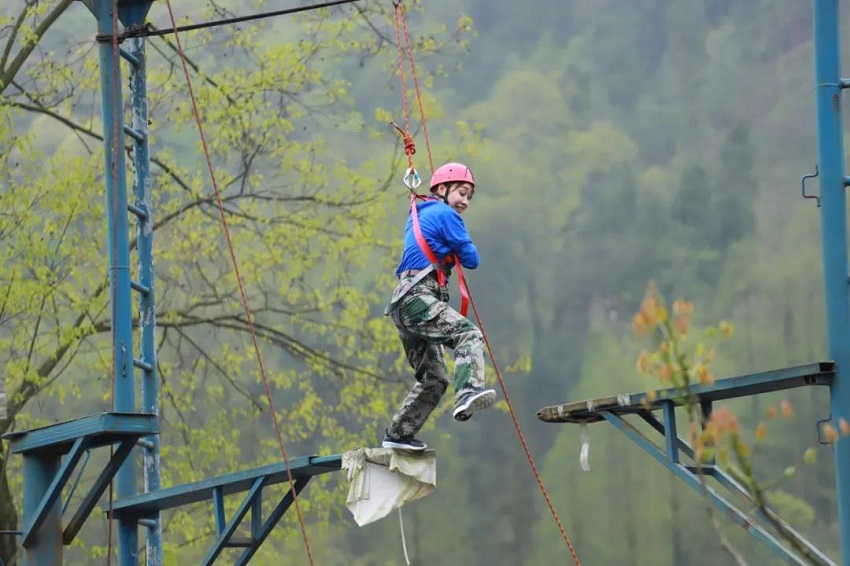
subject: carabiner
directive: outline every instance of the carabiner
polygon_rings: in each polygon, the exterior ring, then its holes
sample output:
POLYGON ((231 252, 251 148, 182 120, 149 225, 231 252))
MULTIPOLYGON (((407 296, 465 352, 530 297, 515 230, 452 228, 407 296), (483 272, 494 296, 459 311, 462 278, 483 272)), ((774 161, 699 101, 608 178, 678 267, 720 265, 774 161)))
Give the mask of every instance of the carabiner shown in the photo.
POLYGON ((418 188, 421 184, 421 178, 418 172, 413 167, 409 167, 406 171, 405 175, 403 179, 405 185, 412 191, 418 188))

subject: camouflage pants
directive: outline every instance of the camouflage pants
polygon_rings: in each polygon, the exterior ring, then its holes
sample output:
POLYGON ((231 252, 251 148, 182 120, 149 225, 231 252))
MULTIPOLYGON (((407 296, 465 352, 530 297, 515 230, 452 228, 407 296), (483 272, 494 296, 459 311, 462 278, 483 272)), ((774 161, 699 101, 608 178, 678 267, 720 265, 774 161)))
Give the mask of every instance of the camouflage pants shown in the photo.
MULTIPOLYGON (((393 418, 388 433, 397 438, 413 436, 422 428, 431 413, 438 405, 449 384, 447 365, 444 356, 444 347, 448 346, 454 350, 455 368, 454 384, 456 393, 467 387, 480 388, 484 387, 484 345, 482 333, 471 321, 456 311, 446 302, 440 301, 440 289, 435 279, 429 276, 422 280, 400 300, 391 314, 400 336, 407 358, 414 371, 416 383, 393 418)), ((400 287, 413 277, 401 278, 400 287)))

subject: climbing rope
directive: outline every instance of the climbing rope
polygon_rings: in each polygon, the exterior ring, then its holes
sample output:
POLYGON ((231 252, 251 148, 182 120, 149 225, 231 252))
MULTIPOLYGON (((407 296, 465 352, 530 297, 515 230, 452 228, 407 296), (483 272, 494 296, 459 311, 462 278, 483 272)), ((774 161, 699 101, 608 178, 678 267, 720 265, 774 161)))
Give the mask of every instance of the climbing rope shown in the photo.
MULTIPOLYGON (((409 137, 409 121, 406 91, 407 87, 405 78, 403 61, 404 57, 401 40, 402 30, 404 36, 406 49, 420 115, 420 119, 423 131, 430 168, 433 174, 434 168, 433 159, 419 83, 407 22, 405 9, 402 1, 394 1, 394 16, 396 33, 401 85, 405 117, 405 128, 409 137)), ((409 166, 412 167, 412 153, 408 153, 410 160, 409 166)))
MULTIPOLYGON (((403 30, 408 58, 413 76, 423 132, 425 136, 430 168, 434 171, 430 145, 427 136, 427 128, 419 86, 416 77, 415 66, 404 8, 401 1, 394 1, 394 11, 403 107, 405 130, 392 123, 404 138, 405 151, 408 157, 408 171, 405 176, 405 183, 411 190, 411 213, 413 217, 414 229, 418 228, 416 218, 416 199, 422 197, 416 194, 408 179, 415 172, 413 156, 415 147, 410 131, 409 106, 407 101, 403 51, 401 35, 403 30)), ((482 333, 485 344, 508 408, 516 432, 539 488, 576 566, 581 566, 580 560, 570 539, 551 500, 527 443, 506 387, 504 379, 495 357, 490 341, 479 313, 471 294, 463 278, 460 262, 455 260, 462 297, 462 315, 466 315, 465 302, 471 304, 478 326, 482 333)), ((430 249, 422 248, 427 256, 430 249)), ((435 258, 429 257, 429 261, 435 263, 435 258)))
POLYGON ((414 169, 413 155, 415 152, 415 144, 412 136, 410 133, 410 125, 406 78, 405 73, 403 48, 402 47, 399 15, 400 9, 400 4, 394 4, 395 7, 394 12, 395 28, 397 41, 399 67, 399 74, 401 89, 401 93, 403 108, 404 126, 403 130, 398 126, 393 123, 390 124, 397 129, 404 139, 405 152, 408 158, 408 163, 409 169, 414 169))
POLYGON ((226 239, 234 272, 239 289, 241 301, 263 383, 281 455, 286 467, 286 473, 293 502, 294 502, 304 544, 307 552, 310 566, 314 564, 313 556, 298 498, 294 478, 290 469, 289 460, 274 403, 269 379, 267 375, 254 324, 252 312, 249 305, 232 238, 223 205, 221 193, 215 173, 192 83, 170 0, 165 0, 168 10, 189 94, 208 170, 213 187, 220 218, 226 239))
POLYGON ((503 376, 495 358, 492 347, 475 303, 470 292, 469 299, 478 325, 481 331, 491 362, 495 371, 517 434, 523 449, 544 499, 556 523, 560 533, 570 552, 576 566, 580 566, 580 561, 572 543, 549 496, 529 448, 516 415, 507 390, 503 376))

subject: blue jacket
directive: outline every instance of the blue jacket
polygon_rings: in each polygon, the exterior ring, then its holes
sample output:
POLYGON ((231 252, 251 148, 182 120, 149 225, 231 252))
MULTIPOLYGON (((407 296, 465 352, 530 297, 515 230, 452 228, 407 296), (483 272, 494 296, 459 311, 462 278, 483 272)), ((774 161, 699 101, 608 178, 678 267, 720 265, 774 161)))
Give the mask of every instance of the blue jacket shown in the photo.
MULTIPOLYGON (((425 201, 417 204, 418 217, 420 228, 425 239, 440 262, 450 253, 454 253, 464 268, 475 269, 479 263, 479 254, 467 231, 460 214, 440 199, 430 198, 425 201)), ((417 243, 412 223, 412 215, 408 215, 404 233, 404 251, 395 275, 407 270, 426 268, 430 263, 417 243)))

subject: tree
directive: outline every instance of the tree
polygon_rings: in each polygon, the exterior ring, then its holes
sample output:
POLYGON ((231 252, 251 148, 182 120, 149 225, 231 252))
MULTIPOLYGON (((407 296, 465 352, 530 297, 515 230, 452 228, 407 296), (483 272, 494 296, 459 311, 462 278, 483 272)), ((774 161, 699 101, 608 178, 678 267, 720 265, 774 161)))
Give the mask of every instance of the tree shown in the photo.
MULTIPOLYGON (((354 21, 384 34, 388 27, 386 6, 349 9, 346 18, 329 19, 326 12, 302 17, 298 26, 285 28, 295 42, 268 41, 271 24, 199 32, 182 36, 228 219, 290 451, 330 452, 363 443, 389 414, 401 362, 391 328, 377 313, 387 284, 374 276, 375 250, 387 245, 382 225, 390 206, 388 188, 397 168, 381 173, 392 156, 386 151, 369 160, 367 147, 349 161, 339 158, 345 139, 362 139, 367 129, 346 100, 347 82, 331 73, 333 62, 354 58, 367 62, 386 45, 383 37, 354 31, 354 21), (329 142, 313 131, 337 121, 357 126, 329 142)), ((0 433, 26 428, 61 414, 78 416, 77 410, 108 410, 110 383, 108 286, 105 253, 101 125, 97 121, 98 80, 89 45, 71 49, 67 59, 47 51, 72 0, 55 0, 3 6, 0 52, 0 152, 0 265, 0 366, 9 391, 8 417, 0 422, 0 433)), ((156 247, 159 375, 162 382, 163 483, 180 483, 278 458, 253 354, 246 337, 248 323, 241 307, 212 193, 193 129, 194 120, 173 41, 156 39, 148 44, 156 247), (233 425, 256 422, 256 428, 233 425)), ((17 529, 18 464, 4 452, 0 458, 0 529, 17 529)), ((191 546, 212 531, 209 514, 179 509, 165 519, 166 529, 191 546)), ((0 560, 14 564, 15 541, 0 536, 0 560)), ((103 537, 91 529, 83 534, 91 553, 103 537)), ((190 552, 171 545, 168 553, 190 552)), ((323 499, 314 492, 315 511, 323 499)))
POLYGON ((719 249, 725 252, 732 243, 755 232, 755 200, 758 193, 758 184, 753 169, 755 162, 754 150, 750 142, 749 125, 740 119, 728 132, 721 147, 719 174, 712 195, 712 214, 717 220, 712 240, 719 249))

